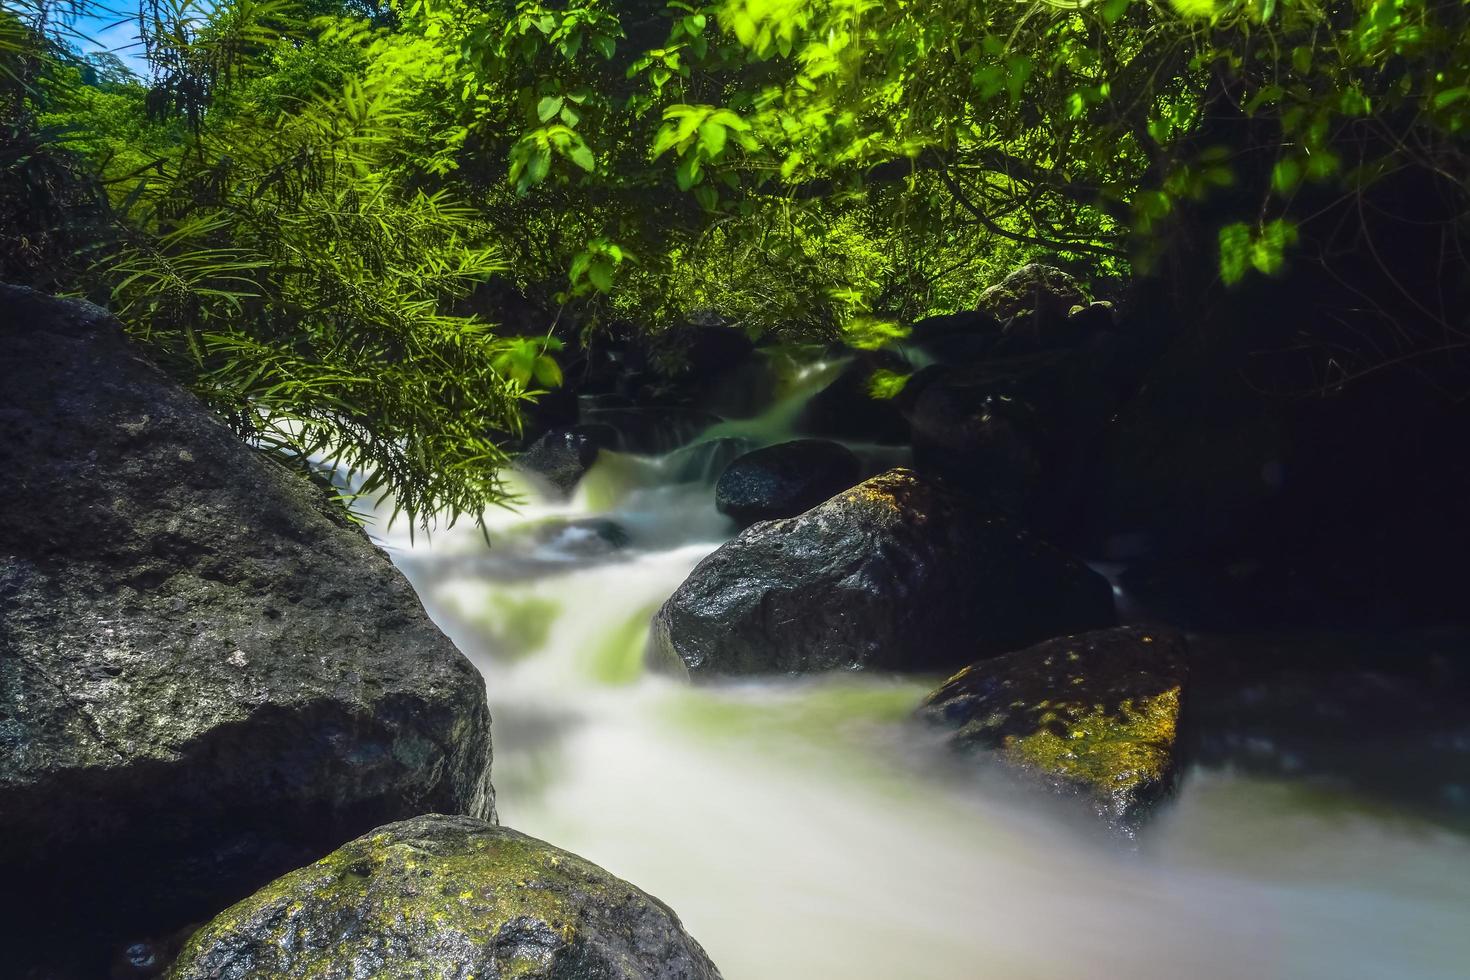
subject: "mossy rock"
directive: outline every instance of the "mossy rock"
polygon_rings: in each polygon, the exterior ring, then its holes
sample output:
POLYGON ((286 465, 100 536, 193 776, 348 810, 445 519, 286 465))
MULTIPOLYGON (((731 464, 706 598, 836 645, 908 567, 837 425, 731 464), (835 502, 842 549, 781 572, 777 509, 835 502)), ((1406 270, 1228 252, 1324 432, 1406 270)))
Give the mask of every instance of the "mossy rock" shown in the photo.
POLYGON ((216 917, 192 937, 166 975, 167 980, 331 980, 363 977, 474 980, 720 980, 718 971, 668 906, 584 859, 517 832, 468 817, 428 815, 378 828, 313 864, 282 877, 216 917))
MULTIPOLYGON (((75 975, 103 976, 109 945, 198 921, 284 872, 378 825, 430 811, 492 816, 490 720, 483 676, 432 623, 407 580, 320 489, 244 444, 198 400, 141 357, 111 316, 94 306, 0 285, 0 420, 0 495, 8 506, 0 530, 0 861, 15 887, 0 889, 0 935, 12 959, 0 974, 26 976, 14 959, 74 954, 86 962, 75 975)), ((73 974, 49 962, 35 974, 51 980, 73 974)))
POLYGON ((1179 724, 1187 671, 1184 639, 1176 634, 1136 628, 1118 628, 1053 639, 1030 648, 977 663, 957 673, 926 699, 920 713, 934 723, 955 729, 950 741, 956 748, 993 751, 1003 763, 1061 792, 1085 797, 1108 824, 1131 834, 1153 806, 1173 788, 1179 767, 1179 724))

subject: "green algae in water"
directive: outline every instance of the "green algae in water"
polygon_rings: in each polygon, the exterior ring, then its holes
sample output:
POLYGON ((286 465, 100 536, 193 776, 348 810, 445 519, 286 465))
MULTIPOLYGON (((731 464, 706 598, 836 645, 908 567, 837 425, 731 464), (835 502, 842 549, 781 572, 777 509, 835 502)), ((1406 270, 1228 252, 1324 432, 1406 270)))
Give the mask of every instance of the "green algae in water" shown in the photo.
POLYGON ((859 677, 848 674, 830 674, 800 681, 687 688, 669 700, 664 709, 671 723, 699 738, 721 741, 738 738, 788 745, 794 740, 821 748, 850 747, 853 735, 905 724, 927 688, 926 682, 909 678, 859 677))
POLYGON ((562 604, 552 599, 534 595, 519 597, 502 593, 494 595, 489 601, 489 607, 479 618, 477 623, 492 640, 498 650, 509 659, 518 660, 544 649, 549 641, 552 626, 562 611, 562 604))
POLYGON ((652 617, 658 606, 654 605, 640 610, 606 635, 603 641, 593 652, 587 664, 588 672, 592 679, 607 685, 626 685, 638 680, 644 673, 644 660, 652 617))

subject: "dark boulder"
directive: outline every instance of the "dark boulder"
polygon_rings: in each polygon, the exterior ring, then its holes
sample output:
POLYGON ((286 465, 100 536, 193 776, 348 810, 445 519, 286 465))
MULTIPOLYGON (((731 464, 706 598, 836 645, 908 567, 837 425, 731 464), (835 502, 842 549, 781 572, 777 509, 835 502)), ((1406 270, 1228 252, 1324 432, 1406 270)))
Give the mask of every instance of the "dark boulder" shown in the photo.
POLYGON ((857 483, 861 473, 861 463, 857 456, 840 444, 824 440, 805 439, 769 446, 746 454, 736 459, 723 471, 715 487, 717 509, 744 527, 759 521, 796 516, 857 483))
POLYGON ((744 363, 755 350, 754 343, 743 330, 727 324, 715 313, 696 317, 655 336, 649 344, 649 360, 662 376, 671 380, 704 382, 717 377, 744 363))
POLYGON ((1179 766, 1179 721, 1188 669, 1183 638, 1175 634, 1135 628, 1119 628, 1056 638, 1027 649, 977 662, 956 674, 926 699, 920 715, 954 733, 947 738, 956 749, 992 751, 1002 763, 1064 794, 1083 796, 1107 823, 1127 833, 1136 829, 1151 807, 1173 789, 1179 766))
POLYGON ((1111 589, 1104 579, 1024 532, 1010 520, 906 470, 896 469, 867 481, 794 518, 762 523, 748 529, 701 562, 654 617, 650 654, 658 662, 683 665, 692 673, 715 675, 796 672, 865 667, 912 670, 954 667, 973 659, 977 651, 997 653, 1056 635, 1114 624, 1111 589))
POLYGON ((1128 340, 1112 334, 1107 341, 1090 347, 995 359, 974 365, 928 368, 912 381, 923 383, 906 407, 911 426, 915 467, 992 500, 1056 541, 1070 542, 1081 535, 1077 528, 1097 492, 1095 476, 1110 418, 1136 389, 1143 370, 1128 340))
MULTIPOLYGON (((46 947, 25 932, 37 924, 80 932, 70 949, 109 941, 111 928, 148 936, 200 919, 287 869, 383 822, 431 810, 492 816, 489 723, 483 678, 429 620, 406 580, 317 486, 245 446, 198 401, 137 354, 110 316, 90 305, 0 286, 0 491, 7 513, 0 525, 0 864, 6 869, 0 923, 12 958, 46 947)), ((103 975, 104 960, 83 975, 103 975)))
POLYGON ((920 359, 940 363, 968 363, 984 359, 993 355, 1002 339, 1004 324, 993 314, 982 309, 927 317, 914 323, 903 345, 906 350, 917 352, 920 359))
POLYGON ((1088 300, 1081 286, 1072 276, 1055 267, 1034 263, 1020 267, 982 293, 978 302, 979 309, 1005 324, 1003 346, 1008 353, 1016 354, 1076 345, 1083 340, 1077 329, 1089 325, 1084 321, 1069 320, 1074 307, 1086 307, 1088 300))
POLYGON ((552 430, 544 434, 514 460, 516 469, 533 474, 539 478, 555 493, 564 497, 570 495, 580 480, 596 461, 602 449, 614 446, 618 440, 618 434, 611 426, 603 424, 587 424, 552 430))
POLYGON ((860 355, 846 365, 832 382, 811 398, 796 421, 796 429, 803 434, 819 437, 885 444, 901 444, 909 439, 908 424, 895 400, 875 397, 871 385, 875 372, 883 370, 907 373, 910 365, 895 354, 860 355))
POLYGON ((196 933, 166 976, 171 980, 278 980, 303 977, 476 977, 527 980, 719 980, 717 969, 667 905, 582 858, 506 828, 463 817, 429 815, 382 827, 344 846, 314 864, 288 874, 223 913, 196 933))
POLYGON ((1015 395, 1006 394, 1004 386, 970 386, 952 377, 934 380, 915 400, 910 414, 916 464, 928 472, 938 473, 996 502, 1010 514, 1022 514, 1033 497, 1042 473, 1041 446, 1043 438, 1034 407, 1015 395))

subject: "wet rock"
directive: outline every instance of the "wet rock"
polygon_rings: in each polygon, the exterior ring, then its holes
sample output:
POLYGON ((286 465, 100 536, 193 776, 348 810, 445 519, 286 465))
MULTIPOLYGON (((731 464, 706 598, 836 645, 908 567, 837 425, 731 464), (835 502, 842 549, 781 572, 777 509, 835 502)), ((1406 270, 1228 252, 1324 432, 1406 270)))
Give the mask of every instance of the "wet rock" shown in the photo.
POLYGON ((223 913, 194 935, 167 976, 172 980, 268 980, 303 977, 477 977, 534 980, 718 980, 718 971, 668 906, 586 860, 509 829, 464 817, 430 815, 382 827, 348 844, 314 864, 286 875, 223 913))
POLYGON ((40 947, 25 930, 40 916, 48 928, 75 927, 103 947, 87 976, 105 975, 110 942, 195 922, 280 873, 379 823, 430 810, 492 815, 489 722, 483 678, 429 620, 406 580, 318 488, 244 445, 195 399, 137 354, 110 317, 96 307, 0 286, 0 420, 0 486, 7 517, 0 525, 0 864, 7 868, 0 922, 12 958, 40 947))
POLYGON ((737 458, 723 471, 715 487, 717 508, 744 527, 759 521, 796 516, 859 482, 861 461, 846 447, 830 441, 806 439, 788 442, 763 448, 737 458))
POLYGON ((515 468, 537 475, 555 492, 565 497, 571 494, 577 484, 596 461, 601 450, 616 445, 618 433, 609 425, 589 424, 551 430, 543 435, 515 460, 515 468))
POLYGON ((654 617, 651 658, 706 675, 804 672, 838 668, 931 669, 957 666, 973 659, 977 651, 997 653, 1051 636, 1114 624, 1111 589, 1103 578, 1026 533, 1008 519, 907 470, 895 469, 863 483, 794 518, 762 523, 748 529, 701 562, 654 617))
POLYGON ((926 699, 920 714, 933 723, 955 731, 947 740, 958 749, 992 751, 1004 764, 1063 793, 1084 797, 1107 823, 1125 831, 1135 830, 1152 806, 1172 790, 1179 767, 1179 719, 1188 669, 1183 638, 1175 634, 1135 628, 1120 628, 1057 638, 1027 649, 977 662, 956 674, 926 699))

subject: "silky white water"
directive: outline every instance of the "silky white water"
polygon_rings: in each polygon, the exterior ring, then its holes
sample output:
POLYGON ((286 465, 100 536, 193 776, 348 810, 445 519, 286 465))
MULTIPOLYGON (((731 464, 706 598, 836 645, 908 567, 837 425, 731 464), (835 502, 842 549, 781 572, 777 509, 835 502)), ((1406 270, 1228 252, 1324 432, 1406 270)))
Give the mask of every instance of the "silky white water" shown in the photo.
MULTIPOLYGON (((1057 801, 1040 799, 953 761, 907 720, 931 680, 848 675, 693 687, 681 679, 646 675, 640 664, 648 617, 700 560, 734 532, 714 507, 709 482, 672 483, 668 461, 608 453, 567 503, 529 502, 518 511, 489 515, 490 546, 469 526, 409 538, 406 528, 370 528, 414 584, 432 616, 484 672, 494 720, 494 776, 501 822, 595 861, 670 904, 730 980, 976 980, 980 978, 1465 978, 1470 968, 1470 840, 1425 822, 1292 784, 1206 771, 1191 771, 1180 793, 1131 849, 1092 831, 1057 801)), ((711 432, 768 442, 780 439, 802 385, 764 419, 711 432)))

